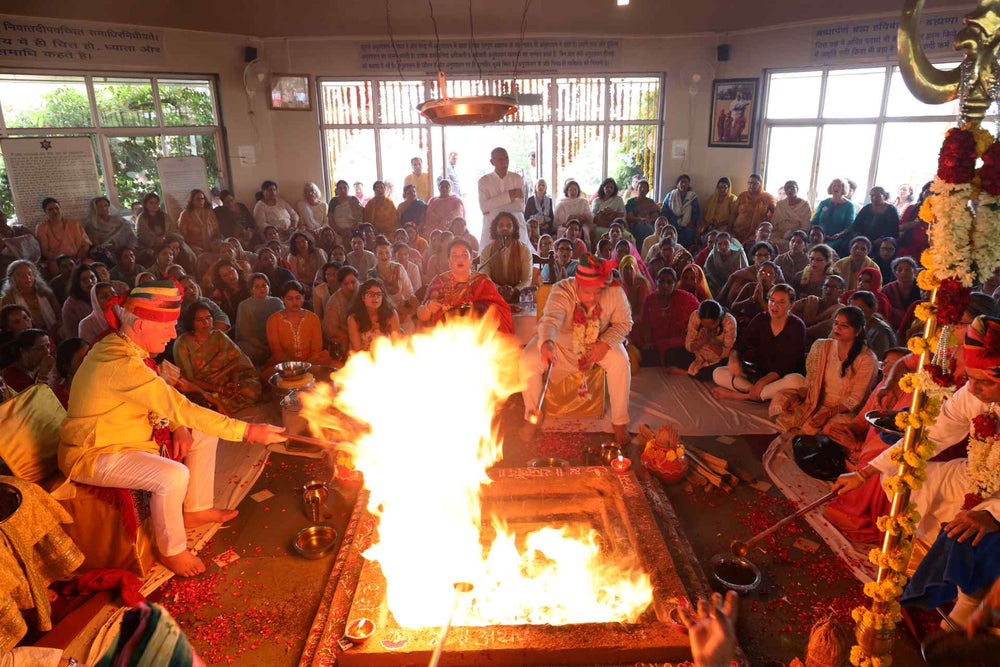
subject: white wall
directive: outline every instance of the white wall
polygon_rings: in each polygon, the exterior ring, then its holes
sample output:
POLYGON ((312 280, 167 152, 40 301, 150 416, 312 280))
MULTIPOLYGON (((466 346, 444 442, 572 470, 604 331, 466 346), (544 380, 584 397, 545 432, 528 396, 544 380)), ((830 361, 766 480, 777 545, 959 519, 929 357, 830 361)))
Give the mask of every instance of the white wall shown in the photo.
MULTIPOLYGON (((217 75, 232 185, 241 201, 251 202, 261 180, 273 177, 290 200, 296 200, 305 181, 323 182, 322 155, 318 112, 270 111, 264 89, 258 92, 251 111, 243 85, 244 46, 257 44, 273 71, 326 76, 361 76, 357 56, 357 40, 326 38, 258 40, 244 36, 166 29, 167 62, 154 71, 217 75), (254 146, 257 159, 256 166, 242 166, 238 157, 239 146, 254 146)), ((666 115, 664 121, 661 193, 682 171, 691 174, 697 190, 708 195, 719 176, 730 176, 737 191, 742 190, 747 175, 755 169, 753 149, 707 148, 711 84, 706 83, 695 97, 689 94, 680 74, 689 61, 702 61, 715 67, 716 78, 762 77, 765 69, 814 65, 809 59, 813 26, 801 25, 724 36, 712 35, 654 38, 624 38, 622 72, 666 74, 666 115), (671 139, 690 139, 688 156, 682 160, 670 158, 671 139), (716 63, 716 45, 724 40, 732 46, 730 62, 716 63)), ((112 68, 117 71, 137 70, 126 63, 112 68)))

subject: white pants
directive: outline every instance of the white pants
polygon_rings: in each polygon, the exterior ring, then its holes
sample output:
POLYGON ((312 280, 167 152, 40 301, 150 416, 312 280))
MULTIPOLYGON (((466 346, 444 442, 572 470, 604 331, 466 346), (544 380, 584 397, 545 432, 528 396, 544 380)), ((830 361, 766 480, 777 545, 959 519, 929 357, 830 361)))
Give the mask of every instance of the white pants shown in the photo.
POLYGON ((185 551, 187 544, 182 512, 195 512, 211 509, 214 505, 214 478, 218 438, 192 429, 193 442, 183 464, 148 452, 128 451, 97 456, 93 477, 73 477, 73 481, 98 486, 146 490, 152 493, 150 509, 157 545, 163 556, 173 556, 185 551))
MULTIPOLYGON (((762 401, 769 401, 780 391, 788 389, 802 389, 806 387, 806 380, 803 375, 796 373, 791 373, 773 381, 765 386, 761 392, 760 397, 762 401)), ((741 393, 748 393, 754 384, 744 376, 733 376, 727 366, 720 366, 713 371, 712 380, 718 385, 726 389, 737 391, 741 393)))
MULTIPOLYGON (((599 365, 606 371, 607 385, 610 401, 612 424, 616 426, 627 426, 629 422, 629 397, 631 381, 631 370, 628 356, 622 345, 611 346, 599 365)), ((525 405, 525 420, 536 407, 542 391, 545 368, 538 349, 537 339, 533 338, 522 352, 520 363, 521 376, 526 385, 523 394, 525 405)), ((562 354, 557 345, 551 383, 560 381, 570 374, 578 372, 575 361, 566 354, 562 354)))

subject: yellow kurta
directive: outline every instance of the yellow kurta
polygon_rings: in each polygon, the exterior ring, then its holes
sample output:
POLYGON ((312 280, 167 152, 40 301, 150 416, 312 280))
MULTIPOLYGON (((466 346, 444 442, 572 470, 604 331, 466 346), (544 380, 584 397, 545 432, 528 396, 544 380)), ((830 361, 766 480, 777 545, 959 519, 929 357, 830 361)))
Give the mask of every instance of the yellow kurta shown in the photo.
POLYGON ((150 413, 164 417, 174 425, 183 425, 226 440, 239 441, 243 439, 248 424, 194 404, 169 385, 144 363, 139 352, 116 335, 108 335, 91 348, 75 376, 71 389, 67 416, 62 426, 58 458, 59 467, 66 476, 92 476, 98 455, 127 451, 142 451, 158 454, 160 449, 153 440, 150 413))

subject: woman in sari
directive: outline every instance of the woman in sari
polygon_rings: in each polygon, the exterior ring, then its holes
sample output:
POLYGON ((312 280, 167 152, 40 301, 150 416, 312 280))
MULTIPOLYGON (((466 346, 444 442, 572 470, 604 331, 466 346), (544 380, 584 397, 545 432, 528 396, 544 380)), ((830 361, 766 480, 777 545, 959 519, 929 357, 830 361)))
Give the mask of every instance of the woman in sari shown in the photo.
POLYGON ((34 384, 47 384, 55 362, 52 352, 52 340, 46 331, 32 328, 21 331, 14 338, 3 350, 3 363, 6 364, 0 375, 7 388, 19 393, 25 390, 34 384))
POLYGON ((695 357, 687 369, 687 374, 693 377, 701 375, 699 379, 710 380, 712 368, 728 359, 736 340, 737 330, 737 323, 733 315, 725 311, 721 304, 711 298, 701 302, 696 310, 692 312, 688 321, 684 348, 695 357))
POLYGON ((104 195, 91 200, 89 214, 83 223, 84 229, 95 247, 104 247, 113 259, 122 248, 129 247, 134 248, 137 244, 137 238, 131 224, 118 212, 112 213, 110 200, 104 195))
POLYGON ((744 328, 758 314, 767 310, 767 296, 774 285, 784 281, 776 277, 781 270, 770 260, 766 260, 752 267, 757 275, 755 282, 743 284, 740 291, 732 298, 731 311, 736 318, 739 326, 744 328))
POLYGON ((231 322, 235 321, 238 307, 241 302, 250 296, 246 281, 244 277, 233 262, 226 260, 221 260, 212 268, 212 278, 215 289, 211 297, 222 309, 231 322))
MULTIPOLYGON (((581 196, 581 190, 579 184, 574 179, 565 183, 564 196, 557 204, 554 213, 554 223, 558 232, 563 226, 567 226, 570 220, 575 219, 580 223, 582 239, 585 244, 589 246, 593 237, 593 215, 585 197, 581 196)), ((570 239, 574 238, 567 233, 570 239)), ((574 259, 578 257, 574 253, 574 259)))
POLYGON ((400 332, 400 324, 398 315, 391 305, 378 278, 370 278, 361 284, 347 320, 347 327, 351 352, 369 352, 375 340, 381 336, 394 337, 400 332))
POLYGON ((612 254, 612 261, 619 261, 626 256, 632 256, 636 263, 639 274, 647 281, 651 288, 654 283, 653 278, 653 274, 647 265, 638 256, 638 251, 633 243, 623 238, 613 241, 615 245, 612 254))
POLYGON ((708 199, 701 211, 701 218, 699 222, 699 234, 704 234, 705 230, 731 231, 737 212, 736 204, 737 196, 731 192, 731 180, 727 177, 723 177, 718 180, 716 190, 708 199))
POLYGON ((657 201, 648 196, 650 188, 648 181, 644 179, 638 182, 636 195, 626 202, 626 220, 637 243, 642 244, 654 231, 655 222, 660 215, 660 207, 657 201))
POLYGON ((390 236, 399 225, 398 213, 395 205, 386 193, 386 185, 381 181, 375 181, 373 188, 374 195, 364 207, 364 220, 374 225, 377 233, 390 236))
MULTIPOLYGON (((140 247, 145 251, 151 251, 165 241, 166 234, 178 233, 179 229, 176 221, 162 209, 160 197, 154 192, 145 194, 142 200, 142 211, 139 216, 137 224, 138 242, 140 247)), ((144 253, 143 260, 148 263, 152 256, 144 253)))
POLYGON ((62 338, 76 337, 78 333, 80 322, 92 313, 91 296, 91 288, 98 283, 97 273, 87 265, 79 265, 71 273, 69 295, 62 307, 62 317, 63 325, 62 338))
POLYGON ((832 267, 833 250, 828 246, 822 243, 812 247, 809 253, 809 264, 791 279, 800 299, 810 295, 818 297, 822 296, 824 284, 828 275, 835 274, 832 267))
POLYGON ((856 291, 868 291, 874 294, 878 303, 877 312, 888 322, 892 317, 892 308, 889 300, 882 290, 882 280, 881 273, 877 267, 869 267, 861 270, 857 275, 855 288, 847 291, 841 296, 841 302, 845 304, 849 303, 850 298, 856 291))
POLYGON ((896 279, 881 290, 887 298, 891 308, 889 323, 895 331, 900 328, 904 317, 911 304, 921 299, 920 290, 916 283, 917 263, 912 257, 898 257, 892 261, 891 270, 896 279))
POLYGON ((922 252, 929 247, 928 224, 920 219, 919 212, 930 193, 931 182, 927 182, 923 187, 919 198, 917 202, 907 207, 901 214, 899 228, 900 233, 898 255, 919 258, 922 252))
POLYGON ((209 201, 204 192, 198 189, 194 189, 190 193, 185 208, 179 216, 179 222, 180 232, 186 242, 197 254, 211 249, 222 238, 217 219, 209 201))
POLYGON ((593 222, 596 229, 596 235, 601 236, 607 232, 612 222, 625 215, 625 207, 624 202, 618 192, 618 187, 614 178, 606 178, 601 184, 598 192, 598 196, 593 202, 592 208, 593 222))
POLYGON ((327 218, 329 227, 336 233, 341 243, 347 243, 351 232, 363 221, 363 207, 358 198, 351 195, 349 191, 349 184, 343 180, 338 180, 335 187, 335 196, 329 201, 327 218))
POLYGON ((686 174, 682 174, 676 179, 675 188, 664 199, 660 212, 678 232, 678 238, 682 246, 687 247, 693 244, 697 238, 696 226, 700 216, 699 204, 697 193, 691 189, 691 178, 686 174))
POLYGON ((47 330, 51 334, 57 334, 62 326, 61 309, 52 291, 41 277, 35 264, 27 260, 16 260, 7 267, 6 280, 0 292, 0 305, 18 304, 26 309, 36 325, 47 330))
POLYGON ((62 215, 59 201, 52 197, 46 197, 42 202, 42 208, 46 215, 46 219, 40 222, 35 229, 35 235, 39 243, 43 257, 48 262, 50 275, 58 274, 57 258, 61 255, 68 255, 82 260, 88 257, 92 242, 79 222, 66 218, 62 215))
POLYGON ((92 344, 98 340, 105 333, 110 330, 110 326, 103 311, 104 306, 112 297, 116 296, 116 290, 110 283, 98 282, 90 289, 90 299, 92 312, 81 321, 78 329, 79 337, 92 344))
POLYGON ((453 311, 463 313, 471 310, 480 315, 492 310, 498 319, 498 328, 502 333, 514 334, 513 320, 510 307, 500 294, 493 282, 483 274, 470 272, 473 252, 469 244, 463 240, 455 239, 448 247, 449 270, 439 274, 428 285, 425 302, 417 309, 417 319, 425 325, 435 326, 443 320, 453 311))
POLYGON ((185 331, 173 344, 173 357, 183 377, 190 381, 203 392, 207 400, 225 414, 232 415, 259 402, 262 392, 260 377, 252 362, 226 334, 214 328, 212 314, 208 307, 199 304, 189 309, 185 315, 183 324, 185 331))
MULTIPOLYGON (((758 274, 758 268, 765 262, 773 262, 775 254, 775 250, 769 242, 759 241, 752 246, 750 252, 750 265, 737 271, 730 275, 722 289, 716 294, 717 300, 731 308, 737 297, 745 285, 756 283, 758 274)), ((780 269, 775 265, 776 279, 774 284, 785 282, 784 276, 780 269)))
POLYGON ((281 288, 281 295, 285 308, 274 313, 268 318, 266 327, 267 339, 271 352, 270 365, 287 361, 305 361, 315 364, 332 365, 333 361, 323 344, 322 328, 318 317, 312 312, 304 309, 305 293, 304 287, 298 281, 289 281, 281 288))
POLYGON ((633 255, 627 254, 618 260, 618 269, 621 275, 621 285, 625 292, 633 315, 634 322, 633 327, 639 323, 639 317, 644 303, 652 288, 650 284, 638 269, 637 261, 633 255))
POLYGON ((295 232, 290 239, 290 250, 287 259, 292 268, 293 273, 306 289, 307 295, 311 295, 313 285, 321 268, 327 261, 327 256, 324 251, 316 247, 312 239, 306 234, 302 232, 295 232))
POLYGON ((423 234, 428 234, 435 229, 444 230, 449 228, 452 221, 457 217, 465 218, 465 207, 461 198, 452 193, 452 182, 447 179, 442 179, 438 184, 439 196, 432 197, 427 204, 422 230, 423 234))
POLYGON ((721 232, 716 236, 714 249, 709 253, 704 266, 706 277, 714 294, 719 292, 733 273, 747 266, 747 261, 742 249, 738 252, 732 248, 730 235, 726 232, 721 232))
POLYGON ((835 262, 832 269, 843 277, 849 286, 855 285, 860 271, 866 268, 874 268, 879 270, 881 280, 881 271, 876 263, 868 256, 871 251, 871 242, 867 237, 857 236, 851 242, 849 255, 835 262))
POLYGON ((249 279, 251 297, 240 302, 237 310, 236 329, 236 342, 249 359, 258 366, 263 365, 267 360, 271 352, 267 337, 267 323, 270 316, 284 308, 284 304, 281 299, 270 295, 270 281, 264 273, 253 273, 249 279))
POLYGON ((220 232, 223 236, 237 238, 243 244, 249 245, 254 239, 256 232, 256 228, 252 213, 243 203, 237 201, 234 194, 228 190, 222 190, 219 194, 221 205, 213 209, 220 232))
POLYGON ((772 400, 769 411, 781 430, 789 437, 798 433, 815 435, 831 424, 834 419, 846 423, 862 405, 874 379, 878 363, 874 354, 867 346, 865 334, 865 316, 858 307, 846 306, 839 309, 835 315, 831 338, 817 340, 811 348, 806 361, 806 387, 780 391, 772 400))
POLYGON ((701 302, 712 299, 711 292, 706 278, 703 269, 695 263, 689 263, 681 269, 678 285, 678 289, 682 289, 692 294, 701 302))

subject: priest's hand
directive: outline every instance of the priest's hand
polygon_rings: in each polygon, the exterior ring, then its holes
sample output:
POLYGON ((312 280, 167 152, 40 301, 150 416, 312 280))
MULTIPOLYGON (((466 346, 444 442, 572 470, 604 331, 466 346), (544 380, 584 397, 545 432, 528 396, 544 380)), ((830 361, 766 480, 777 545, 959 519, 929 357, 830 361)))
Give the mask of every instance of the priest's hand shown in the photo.
POLYGON ((175 461, 182 461, 186 456, 193 442, 193 438, 188 427, 182 426, 172 432, 171 444, 169 450, 170 458, 175 461))
POLYGON ((597 341, 592 345, 590 346, 587 352, 586 357, 589 367, 592 367, 605 357, 610 348, 607 344, 601 341, 597 341))
POLYGON ((954 519, 943 527, 949 538, 956 538, 959 543, 963 543, 973 536, 972 546, 976 546, 985 535, 1000 530, 1000 525, 989 512, 985 511, 968 510, 959 512, 954 519))
POLYGON ((260 445, 278 444, 287 440, 285 436, 283 427, 260 423, 248 424, 245 436, 246 441, 251 444, 260 445))
POLYGON ((540 355, 543 363, 546 367, 554 363, 555 359, 555 342, 551 340, 543 342, 540 348, 540 355))
POLYGON ((693 658, 696 665, 728 665, 735 657, 735 623, 738 607, 738 596, 734 591, 728 591, 724 600, 719 593, 713 593, 711 600, 698 600, 696 614, 682 607, 679 611, 681 619, 687 629, 693 658))
POLYGON ((851 472, 840 475, 834 482, 830 492, 837 491, 839 495, 843 495, 860 487, 866 480, 862 475, 857 472, 851 472))

